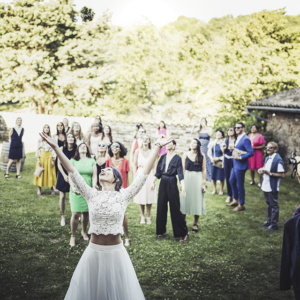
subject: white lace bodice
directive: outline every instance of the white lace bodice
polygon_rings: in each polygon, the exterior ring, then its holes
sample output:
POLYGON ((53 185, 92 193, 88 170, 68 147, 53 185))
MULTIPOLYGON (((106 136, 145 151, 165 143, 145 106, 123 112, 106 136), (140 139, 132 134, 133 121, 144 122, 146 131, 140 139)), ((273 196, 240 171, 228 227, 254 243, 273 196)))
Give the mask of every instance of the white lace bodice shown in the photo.
POLYGON ((111 234, 115 235, 119 234, 123 234, 123 225, 122 227, 125 212, 130 200, 139 192, 146 180, 148 175, 141 174, 135 178, 131 185, 128 187, 119 191, 99 191, 94 188, 90 188, 76 169, 73 173, 69 172, 69 176, 76 188, 78 190, 88 203, 90 224, 89 234, 93 233, 98 235, 102 234, 106 235, 111 234))

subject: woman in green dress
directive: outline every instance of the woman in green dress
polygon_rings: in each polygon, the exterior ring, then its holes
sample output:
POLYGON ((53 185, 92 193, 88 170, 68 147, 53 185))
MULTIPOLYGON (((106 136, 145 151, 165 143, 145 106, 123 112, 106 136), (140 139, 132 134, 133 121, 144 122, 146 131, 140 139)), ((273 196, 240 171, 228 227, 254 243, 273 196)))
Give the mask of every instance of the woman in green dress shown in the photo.
POLYGON ((198 232, 198 225, 199 215, 206 215, 205 201, 204 194, 206 191, 206 161, 205 157, 201 152, 201 142, 197 139, 192 139, 190 146, 190 151, 184 153, 182 159, 182 163, 184 171, 185 192, 182 198, 181 197, 180 209, 184 217, 188 214, 194 214, 194 221, 192 229, 193 234, 198 232))
MULTIPOLYGON (((75 246, 75 240, 76 232, 81 214, 82 214, 82 229, 81 234, 84 240, 88 241, 89 239, 87 233, 87 227, 89 219, 88 206, 86 201, 81 194, 80 195, 70 180, 71 191, 70 189, 70 198, 72 215, 71 220, 71 234, 70 245, 71 247, 75 246)), ((74 156, 71 160, 72 164, 78 171, 88 185, 92 187, 92 177, 97 175, 93 167, 96 163, 94 159, 91 158, 89 150, 85 143, 81 143, 77 148, 74 156)))

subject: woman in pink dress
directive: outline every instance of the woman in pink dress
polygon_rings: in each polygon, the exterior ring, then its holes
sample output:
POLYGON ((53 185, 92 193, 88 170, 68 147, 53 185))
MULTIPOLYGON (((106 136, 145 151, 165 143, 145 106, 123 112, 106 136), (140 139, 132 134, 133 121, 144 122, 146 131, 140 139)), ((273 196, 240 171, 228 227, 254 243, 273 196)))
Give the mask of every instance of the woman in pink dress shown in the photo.
MULTIPOLYGON (((160 121, 158 128, 158 138, 166 138, 168 135, 168 133, 165 122, 164 121, 160 121)), ((159 155, 160 156, 164 154, 167 153, 166 147, 164 147, 160 150, 159 155)))
MULTIPOLYGON (((257 125, 253 124, 251 127, 251 133, 247 136, 250 138, 254 152, 254 156, 250 157, 249 160, 249 167, 250 171, 251 179, 250 185, 254 185, 255 183, 254 179, 255 173, 258 169, 263 167, 264 165, 263 155, 263 151, 262 151, 266 144, 266 142, 262 134, 259 133, 259 128, 257 125)), ((262 174, 258 174, 258 179, 259 181, 258 186, 260 189, 261 185, 262 179, 262 174)))

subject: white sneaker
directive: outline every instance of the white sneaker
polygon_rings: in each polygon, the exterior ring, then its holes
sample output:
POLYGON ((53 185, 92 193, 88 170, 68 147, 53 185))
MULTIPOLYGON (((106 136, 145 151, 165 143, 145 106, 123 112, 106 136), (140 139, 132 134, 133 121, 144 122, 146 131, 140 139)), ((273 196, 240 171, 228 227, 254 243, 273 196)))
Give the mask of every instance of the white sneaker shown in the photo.
POLYGON ((65 216, 62 215, 61 218, 61 226, 65 226, 65 216))
POLYGON ((146 224, 145 219, 145 217, 141 217, 140 225, 141 224, 146 224))
POLYGON ((125 237, 125 242, 124 246, 126 247, 130 246, 130 242, 128 238, 127 240, 125 237))
POLYGON ((70 246, 73 247, 75 246, 75 237, 71 236, 70 241, 70 246))

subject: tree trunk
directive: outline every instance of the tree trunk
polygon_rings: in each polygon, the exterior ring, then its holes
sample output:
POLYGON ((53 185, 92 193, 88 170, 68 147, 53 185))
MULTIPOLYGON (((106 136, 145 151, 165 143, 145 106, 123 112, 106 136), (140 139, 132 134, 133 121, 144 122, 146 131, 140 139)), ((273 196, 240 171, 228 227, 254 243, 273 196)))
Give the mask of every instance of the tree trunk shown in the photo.
POLYGON ((33 101, 35 106, 35 110, 36 114, 39 114, 39 107, 37 99, 34 97, 33 96, 33 101))
POLYGON ((55 97, 55 93, 53 92, 50 96, 50 101, 48 105, 48 113, 50 116, 53 112, 54 101, 55 97))
POLYGON ((43 96, 40 101, 40 112, 41 114, 45 114, 45 99, 43 96))

